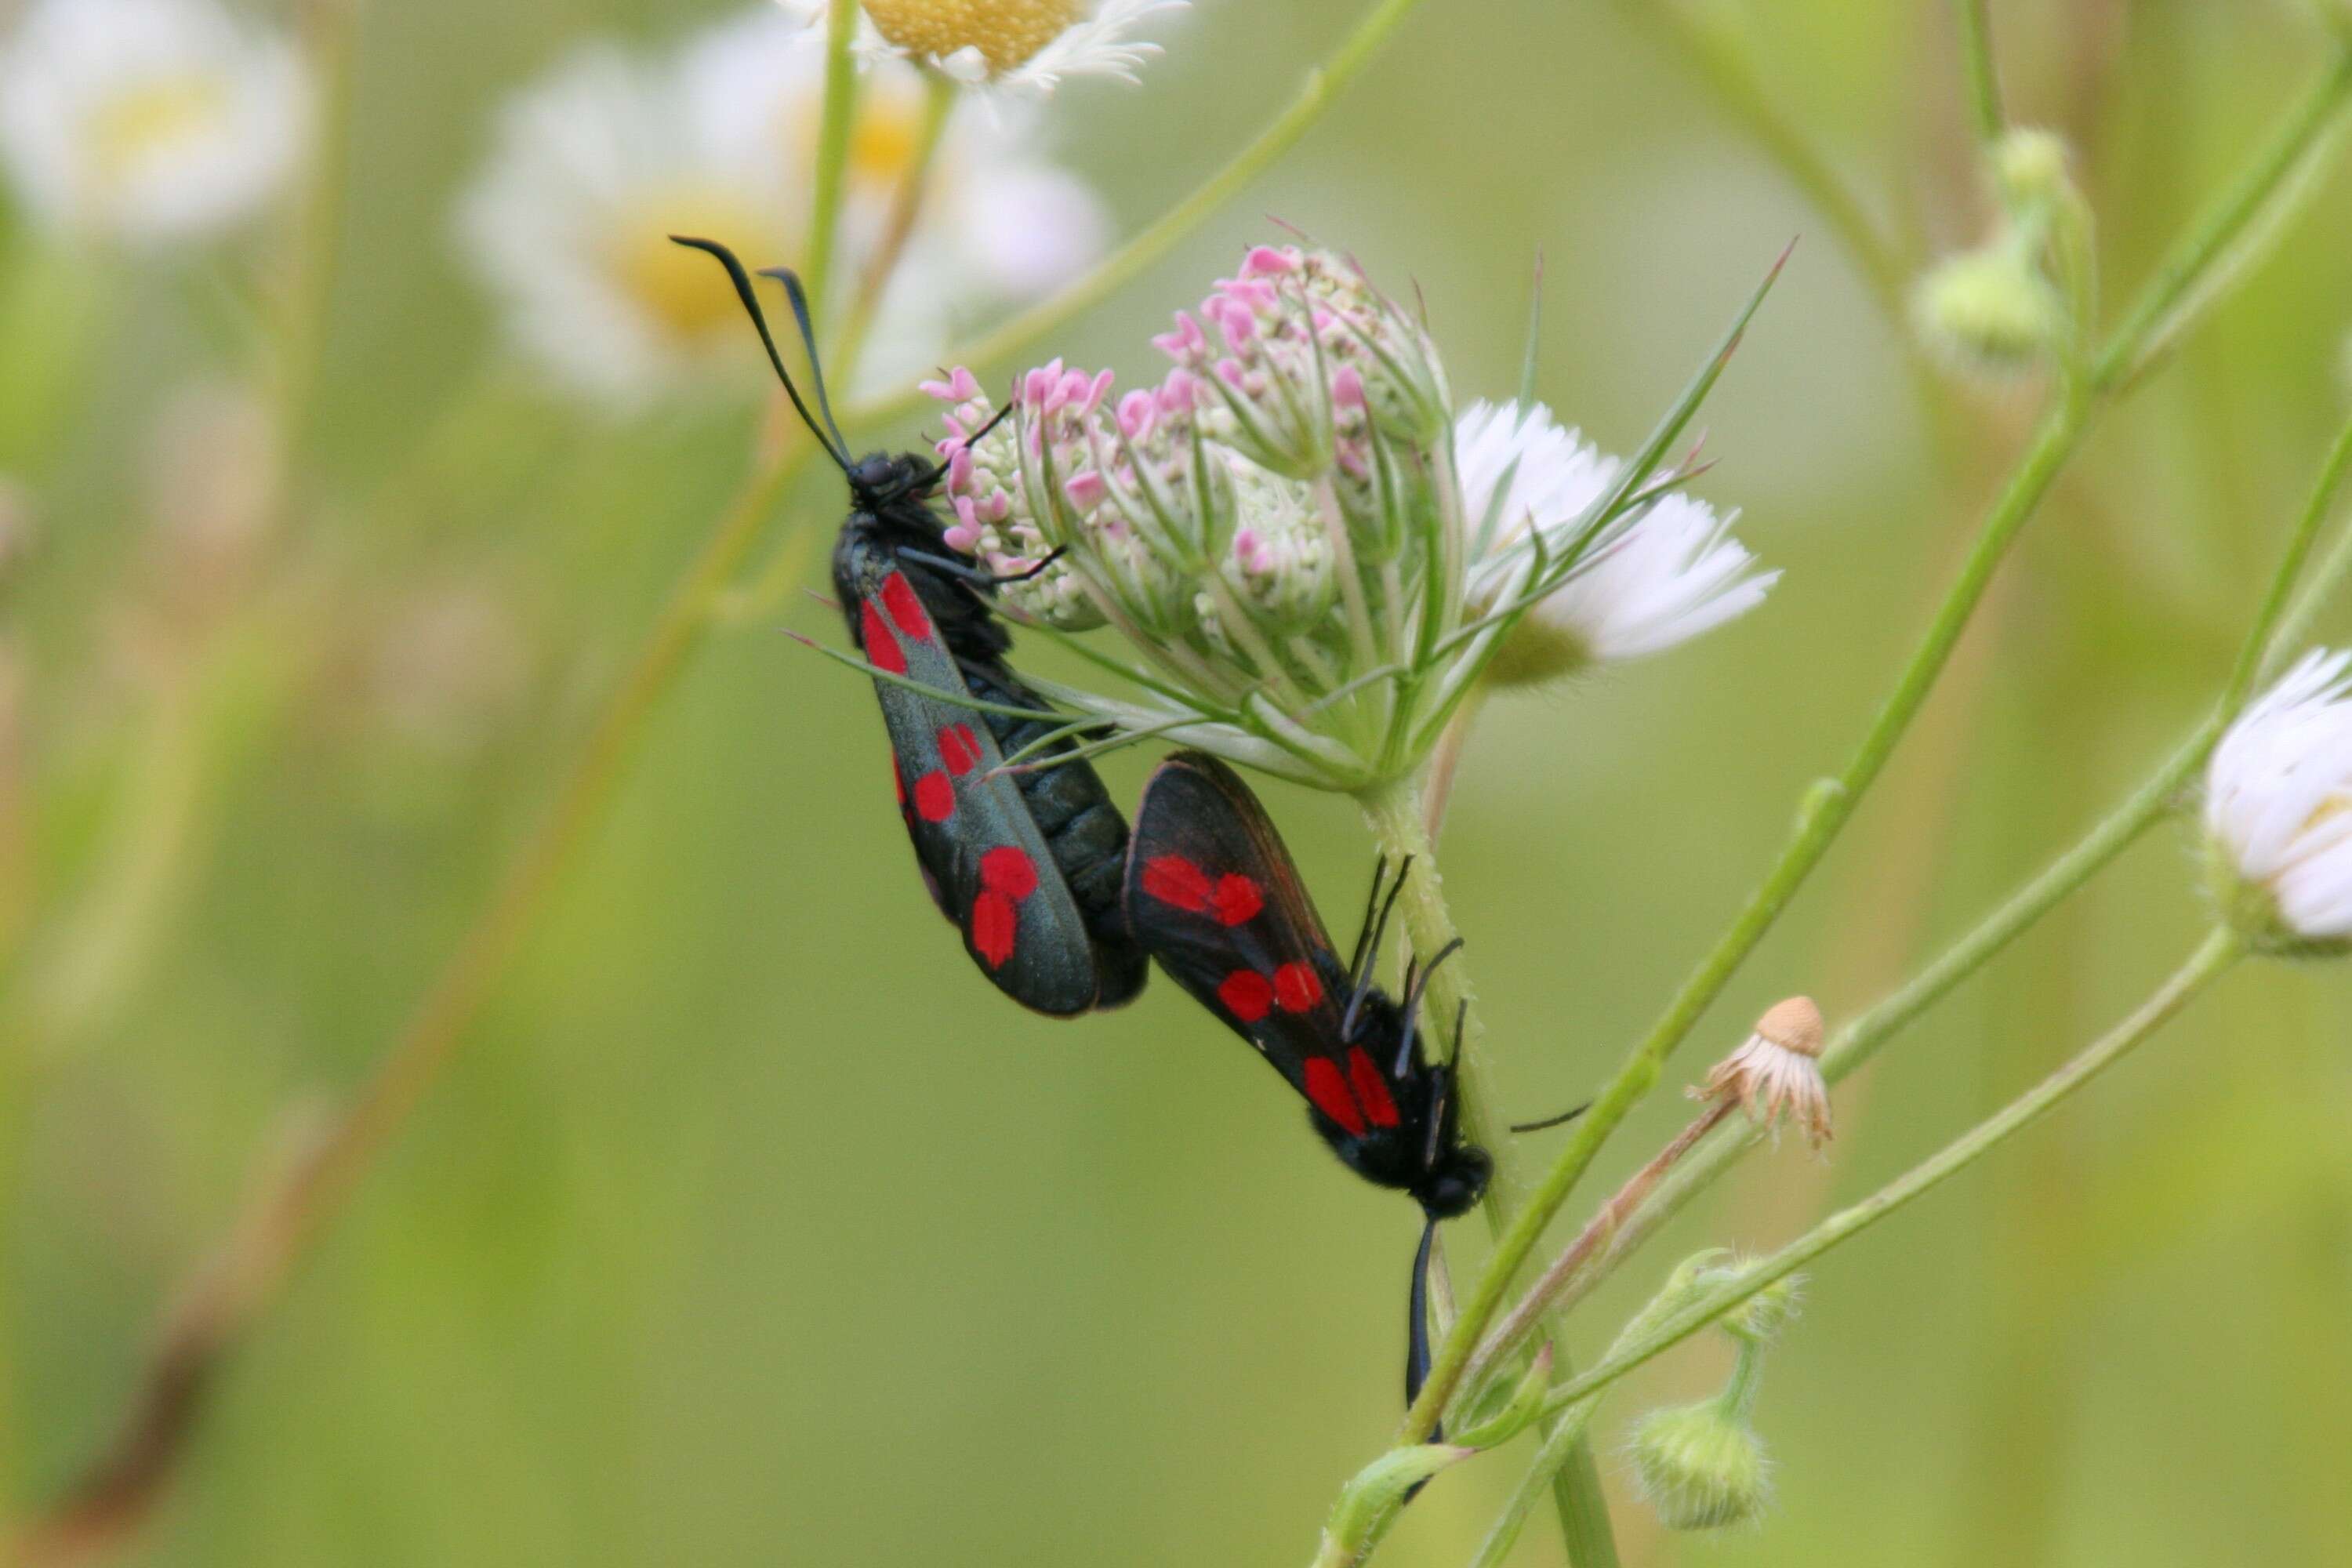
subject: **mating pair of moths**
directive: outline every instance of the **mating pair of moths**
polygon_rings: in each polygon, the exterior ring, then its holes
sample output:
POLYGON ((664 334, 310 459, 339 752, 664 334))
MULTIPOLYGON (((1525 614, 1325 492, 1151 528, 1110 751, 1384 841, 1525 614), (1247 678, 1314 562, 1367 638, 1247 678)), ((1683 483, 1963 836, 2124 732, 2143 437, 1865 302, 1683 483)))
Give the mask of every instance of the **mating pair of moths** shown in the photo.
MULTIPOLYGON (((1308 1100, 1314 1128, 1349 1167, 1373 1183, 1410 1193, 1426 1215, 1413 1272, 1406 1386, 1411 1400, 1428 1367, 1425 1292, 1433 1226, 1475 1205, 1489 1180, 1489 1156, 1458 1136, 1447 1064, 1423 1060, 1418 1042, 1418 1006, 1431 971, 1409 964, 1401 1004, 1372 983, 1381 936, 1410 861, 1386 890, 1379 868, 1352 957, 1344 968, 1286 847, 1255 796, 1229 767, 1202 752, 1177 752, 1152 773, 1139 807, 1133 839, 1094 768, 1081 758, 1001 772, 1004 758, 1050 733, 1043 702, 1004 662, 1011 640, 990 604, 1000 580, 950 545, 929 502, 946 468, 914 453, 852 458, 829 412, 804 297, 795 276, 781 268, 762 273, 783 284, 810 357, 817 410, 813 414, 785 369, 744 268, 723 245, 679 237, 724 265, 796 410, 846 477, 853 508, 840 531, 832 565, 840 605, 869 666, 890 740, 899 805, 927 886, 983 973, 1018 1003, 1061 1017, 1128 1003, 1145 984, 1147 955, 1252 1046, 1308 1100)), ((1043 748, 1048 757, 1070 749, 1066 738, 1043 748)))

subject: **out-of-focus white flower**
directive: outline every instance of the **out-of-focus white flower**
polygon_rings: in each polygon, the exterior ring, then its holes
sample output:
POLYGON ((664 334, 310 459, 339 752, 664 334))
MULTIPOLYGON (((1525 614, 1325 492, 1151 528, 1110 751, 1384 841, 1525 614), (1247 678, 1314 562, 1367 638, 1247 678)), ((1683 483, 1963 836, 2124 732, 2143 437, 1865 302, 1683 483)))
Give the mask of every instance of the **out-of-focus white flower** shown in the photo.
MULTIPOLYGON (((1153 14, 1185 10, 1189 0, 866 0, 861 7, 858 49, 866 58, 913 60, 970 85, 987 85, 1040 95, 1051 93, 1065 78, 1102 77, 1134 82, 1143 62, 1161 50, 1158 44, 1130 36, 1138 24, 1153 14)), ((821 23, 828 8, 826 0, 779 0, 785 9, 806 22, 821 23)))
MULTIPOLYGON (((514 338, 565 384, 615 406, 632 406, 719 374, 732 386, 761 372, 728 281, 706 258, 671 245, 671 233, 698 234, 726 242, 759 267, 799 262, 822 109, 822 51, 805 47, 805 26, 769 7, 699 33, 669 58, 644 58, 605 44, 580 48, 506 106, 488 163, 460 204, 463 247, 506 309, 514 338)), ((959 109, 945 131, 923 211, 884 300, 861 384, 900 379, 938 353, 951 326, 982 308, 1037 296, 1077 273, 1101 251, 1108 224, 1090 187, 1034 153, 1024 126, 959 109)), ((918 71, 891 61, 868 76, 851 143, 835 276, 853 279, 882 237, 895 195, 920 150, 924 92, 918 71)))
MULTIPOLYGON (((1538 602, 1506 641, 1487 678, 1498 686, 1547 679, 1601 661, 1630 659, 1663 651, 1743 615, 1759 605, 1780 574, 1755 571, 1753 554, 1729 534, 1738 513, 1719 519, 1706 504, 1678 491, 1664 495, 1593 542, 1568 580, 1538 602)), ((1454 449, 1466 523, 1482 561, 1472 574, 1471 598, 1490 607, 1502 600, 1530 564, 1529 535, 1540 534, 1554 562, 1563 557, 1590 510, 1619 479, 1623 465, 1558 424, 1544 406, 1478 403, 1465 410, 1454 426, 1454 449)))
POLYGON ((288 40, 244 26, 209 0, 37 0, 0 50, 0 155, 26 205, 46 224, 70 232, 152 243, 215 233, 257 211, 300 162, 309 139, 312 94, 300 58, 288 40))
POLYGON ((2208 766, 2204 819, 2216 883, 2227 917, 2259 947, 2274 952, 2337 952, 2352 935, 2352 654, 2314 649, 2238 719, 2217 746, 2208 766))

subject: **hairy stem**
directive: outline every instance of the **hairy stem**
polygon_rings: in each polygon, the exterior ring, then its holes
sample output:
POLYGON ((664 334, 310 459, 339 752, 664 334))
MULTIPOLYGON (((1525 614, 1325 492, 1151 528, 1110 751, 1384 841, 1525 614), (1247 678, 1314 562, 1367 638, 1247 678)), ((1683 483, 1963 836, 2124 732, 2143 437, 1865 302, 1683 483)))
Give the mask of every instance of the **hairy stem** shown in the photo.
MULTIPOLYGON (((2019 466, 1989 512, 1955 582, 1844 770, 1809 791, 1790 841, 1715 947, 1700 963, 1596 1100, 1525 1205, 1512 1218, 1444 1345, 1398 1440, 1416 1441, 1432 1428, 1457 1387, 1475 1344, 1500 1309, 1514 1279, 1604 1141, 1658 1081, 1666 1058, 1696 1024, 1820 861, 1930 693, 2008 547, 2074 452, 2104 401, 2095 394, 2111 383, 2102 371, 2063 389, 2041 421, 2019 466)), ((2136 363, 2150 332, 2168 321, 2248 228, 2265 215, 2291 174, 2332 125, 2352 87, 2352 50, 2323 77, 2322 88, 2297 105, 2250 167, 2228 186, 2176 254, 2194 258, 2193 266, 2163 268, 2098 363, 2136 363), (2149 299, 2171 302, 2152 310, 2149 299)))
MULTIPOLYGON (((2292 592, 2352 468, 2352 422, 2347 422, 2333 444, 2239 653, 2222 699, 2158 767, 2105 817, 1909 982, 1837 1031, 1822 1058, 1825 1075, 1832 1083, 1856 1070, 1902 1031, 2102 870, 2179 805, 2181 796, 2249 696, 2253 681, 2299 644, 2317 610, 2352 576, 2352 526, 2345 529, 2298 598, 2292 592)), ((1709 1140, 1680 1165, 1619 1230, 1601 1261, 1576 1281, 1564 1304, 1579 1300, 1761 1139, 1753 1129, 1731 1128, 1709 1140)))
POLYGON ((1550 1397, 1561 1408, 1599 1391, 1822 1254, 1865 1230, 1973 1163, 2029 1126, 2145 1042, 2243 955, 2242 942, 2224 927, 2212 931, 2189 959, 2126 1019, 2032 1089, 1865 1200, 1833 1214, 1800 1238, 1699 1297, 1612 1352, 1588 1373, 1566 1381, 1550 1397))
MULTIPOLYGON (((1506 1234, 1524 1201, 1525 1183, 1495 1089, 1465 954, 1457 952, 1432 975, 1422 1016, 1431 1027, 1447 1027, 1458 1015, 1464 1020, 1460 1034, 1451 1045, 1454 1094, 1463 1137, 1488 1152, 1495 1168, 1483 1205, 1490 1227, 1498 1237, 1506 1234)), ((1425 962, 1459 935, 1449 912, 1420 787, 1408 783, 1388 785, 1360 798, 1369 826, 1392 864, 1411 856, 1413 863, 1399 904, 1409 944, 1425 962)), ((1579 1568, 1614 1568, 1616 1549, 1597 1464, 1580 1437, 1569 1445, 1554 1494, 1570 1561, 1579 1568)), ((1426 1393, 1410 1415, 1399 1445, 1426 1440, 1444 1405, 1428 1405, 1426 1393)), ((1565 1343, 1555 1343, 1555 1373, 1569 1374, 1565 1343)), ((1431 1055, 1444 1055, 1443 1043, 1431 1055)))

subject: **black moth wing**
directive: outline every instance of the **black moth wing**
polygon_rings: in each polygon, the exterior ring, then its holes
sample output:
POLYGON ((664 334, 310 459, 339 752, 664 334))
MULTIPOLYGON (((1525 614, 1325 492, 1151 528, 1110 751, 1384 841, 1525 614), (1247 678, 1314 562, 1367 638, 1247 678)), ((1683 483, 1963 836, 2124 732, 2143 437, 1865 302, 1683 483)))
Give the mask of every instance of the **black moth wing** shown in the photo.
POLYGON ((1128 923, 1136 939, 1176 982, 1258 1050, 1299 1091, 1320 1108, 1323 1102, 1309 1077, 1309 1063, 1318 1058, 1339 1068, 1349 977, 1287 850, 1256 798, 1227 765, 1205 753, 1187 752, 1170 756, 1148 781, 1134 823, 1124 897, 1128 923))
MULTIPOLYGON (((969 707, 878 679, 873 682, 891 742, 903 813, 919 862, 940 908, 960 927, 971 957, 1000 989, 1024 1005, 1051 1016, 1071 1016, 1097 1006, 1101 987, 1093 940, 1072 891, 1012 774, 989 775, 1004 762, 991 728, 969 707)), ((971 695, 963 671, 944 641, 929 600, 944 600, 946 584, 917 584, 927 575, 877 542, 847 548, 837 562, 836 580, 854 640, 876 668, 956 698, 971 695)))

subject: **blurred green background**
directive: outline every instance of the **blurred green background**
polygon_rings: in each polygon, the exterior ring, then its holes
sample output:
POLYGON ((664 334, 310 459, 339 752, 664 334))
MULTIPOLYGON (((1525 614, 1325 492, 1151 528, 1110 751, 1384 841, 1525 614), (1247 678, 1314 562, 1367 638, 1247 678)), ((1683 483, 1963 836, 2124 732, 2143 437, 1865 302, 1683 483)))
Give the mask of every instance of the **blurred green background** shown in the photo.
MULTIPOLYGON (((165 1563, 1297 1563, 1335 1490, 1393 1424, 1411 1209, 1340 1172, 1265 1069, 1163 980, 1125 1013, 1050 1026, 1000 1002, 958 955, 909 868, 866 683, 790 644, 778 623, 836 637, 833 616, 799 597, 712 636, 656 720, 615 805, 445 1078, 227 1372, 137 1561, 165 1563)), ((210 262, 99 264, 104 306, 41 399, 13 398, 6 464, 35 500, 37 542, 6 563, 0 924, 19 1037, 7 1044, 0 1473, 14 1508, 54 1496, 109 1438, 170 1285, 208 1247, 295 1116, 359 1082, 450 955, 747 462, 750 408, 721 404, 616 423, 549 397, 478 390, 496 321, 450 253, 446 213, 503 95, 592 33, 665 47, 723 8, 640 0, 413 0, 362 14, 341 253, 288 528, 263 549, 159 537, 149 456, 173 389, 222 374, 225 305, 210 262)), ((1539 395, 1611 449, 1632 447, 1790 237, 1798 256, 1706 412, 1712 499, 1784 580, 1761 611, 1684 651, 1490 712, 1464 765, 1445 858, 1513 1112, 1550 1112, 1592 1089, 1774 853, 1806 781, 1843 761, 2015 448, 2031 393, 1945 391, 1954 455, 1938 456, 1900 339, 1833 234, 1637 4, 1431 0, 1292 157, 1045 354, 1150 374, 1147 337, 1279 217, 1353 251, 1391 288, 1420 288, 1458 392, 1514 390, 1531 255, 1549 262, 1539 395)), ((1633 1414, 1714 1387, 1727 1358, 1694 1344, 1635 1377, 1596 1428, 1629 1563, 2352 1562, 2341 1478, 2352 1400, 2352 1093, 2346 986, 2324 968, 2241 973, 2126 1069, 1958 1184, 1821 1265, 1760 1405, 1780 1498, 1765 1528, 1706 1539, 1664 1535, 1626 1490, 1616 1447, 1633 1414)), ((2105 425, 2031 531, 1881 793, 1675 1068, 1694 1079, 1769 1000, 1810 991, 1836 1022, 1900 977, 2149 767, 2213 692, 2340 410, 2352 189, 2339 177, 2162 377, 2105 425)), ((2189 837, 2161 832, 1843 1090, 1833 1160, 1759 1157, 1581 1312, 1588 1359, 1675 1258, 1704 1244, 1772 1245, 1940 1144, 2141 996, 2200 929, 2189 837)), ((2069 0, 1996 5, 2013 115, 2073 136, 2117 299, 2307 77, 2321 35, 2292 4, 2069 0)), ((1947 7, 1850 0, 1706 5, 1750 53, 1767 92, 1910 247, 1967 244, 1980 229, 1947 7)), ((1183 18, 1139 90, 1081 85, 1053 103, 1054 138, 1132 230, 1237 148, 1349 25, 1350 5, 1222 2, 1183 18)), ((1459 1562, 1525 1461, 1517 1449, 1448 1474, 1410 1510, 1386 1561, 1459 1562)), ((1271 786, 1266 795, 1336 923, 1347 926, 1370 850, 1347 802, 1271 786)), ((1608 1157, 1613 1181, 1684 1116, 1663 1094, 1608 1157)), ((777 521, 829 531, 839 489, 814 475, 777 521)), ((1103 770, 1130 801, 1149 758, 1129 752, 1103 770)), ((1540 1519, 1517 1561, 1558 1560, 1540 1519)))

